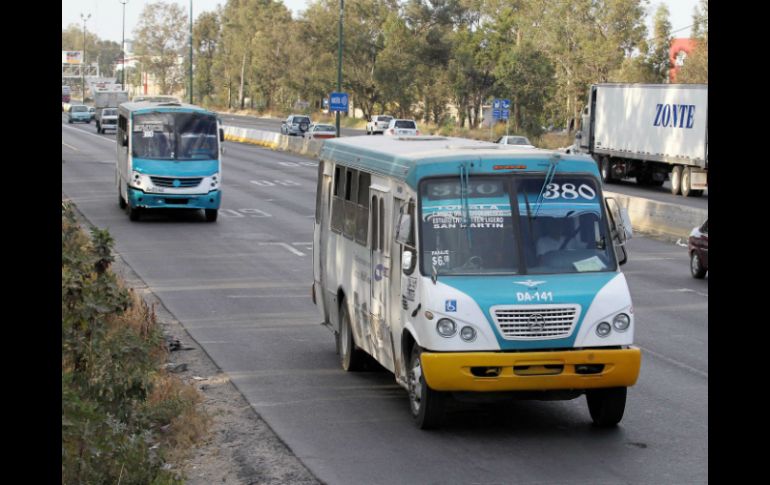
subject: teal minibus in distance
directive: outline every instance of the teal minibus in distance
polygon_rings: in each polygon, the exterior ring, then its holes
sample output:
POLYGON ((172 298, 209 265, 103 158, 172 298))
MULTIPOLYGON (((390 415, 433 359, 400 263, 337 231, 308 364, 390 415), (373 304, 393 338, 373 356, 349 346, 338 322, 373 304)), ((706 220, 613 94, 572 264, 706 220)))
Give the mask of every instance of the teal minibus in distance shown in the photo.
POLYGON ((200 209, 204 211, 206 221, 216 221, 222 197, 221 185, 222 181, 221 145, 224 135, 216 114, 194 105, 171 102, 133 102, 121 104, 118 109, 116 185, 118 190, 120 207, 128 212, 130 220, 137 221, 142 212, 161 208, 200 209))

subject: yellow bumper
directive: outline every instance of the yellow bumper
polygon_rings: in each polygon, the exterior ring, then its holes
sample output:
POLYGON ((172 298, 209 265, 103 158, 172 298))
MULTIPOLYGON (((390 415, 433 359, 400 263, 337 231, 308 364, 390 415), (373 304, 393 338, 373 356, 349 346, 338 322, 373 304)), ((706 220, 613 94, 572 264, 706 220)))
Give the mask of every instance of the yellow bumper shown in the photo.
POLYGON ((507 353, 499 352, 435 353, 424 351, 421 355, 422 372, 427 383, 432 389, 440 391, 476 391, 480 392, 501 391, 586 389, 612 387, 626 387, 634 385, 637 380, 641 363, 641 352, 637 346, 624 349, 609 349, 571 350, 548 352, 527 352, 507 353), (599 373, 583 374, 577 372, 584 365, 603 364, 603 368, 599 373), (500 373, 492 377, 477 377, 471 370, 478 374, 490 369, 490 373, 500 373))

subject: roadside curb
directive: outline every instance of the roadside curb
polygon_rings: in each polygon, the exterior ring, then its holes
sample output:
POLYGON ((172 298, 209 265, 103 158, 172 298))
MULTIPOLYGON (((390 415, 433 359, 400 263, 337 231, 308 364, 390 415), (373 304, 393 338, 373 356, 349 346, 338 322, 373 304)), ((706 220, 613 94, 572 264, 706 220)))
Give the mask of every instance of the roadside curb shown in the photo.
MULTIPOLYGON (((671 241, 688 237, 692 228, 700 226, 708 216, 708 210, 690 207, 612 192, 604 191, 605 196, 614 197, 622 207, 626 208, 632 223, 633 230, 659 239, 671 241)), ((286 151, 312 157, 319 157, 323 141, 292 137, 277 133, 261 130, 228 126, 224 126, 225 140, 257 145, 276 150, 286 151)))

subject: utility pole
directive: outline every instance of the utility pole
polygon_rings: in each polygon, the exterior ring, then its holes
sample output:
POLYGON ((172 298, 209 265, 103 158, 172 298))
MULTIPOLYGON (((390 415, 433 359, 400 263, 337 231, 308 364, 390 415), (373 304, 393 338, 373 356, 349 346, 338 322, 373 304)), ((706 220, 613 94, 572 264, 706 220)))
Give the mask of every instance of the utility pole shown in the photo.
POLYGON ((123 6, 122 34, 121 51, 121 67, 122 65, 121 74, 121 90, 125 90, 125 72, 126 68, 125 61, 125 6, 128 0, 118 0, 123 6))
POLYGON ((83 57, 81 65, 81 78, 82 102, 85 103, 86 94, 85 90, 85 86, 86 52, 86 22, 91 16, 90 12, 86 17, 81 12, 80 16, 83 22, 83 57))
MULTIPOLYGON (((340 0, 339 19, 339 32, 338 55, 338 69, 337 92, 342 92, 342 60, 343 38, 343 29, 344 7, 344 0, 340 0)), ((336 136, 340 138, 340 111, 336 111, 336 136)))
POLYGON ((189 47, 189 103, 193 105, 193 9, 192 0, 190 0, 190 24, 189 47))

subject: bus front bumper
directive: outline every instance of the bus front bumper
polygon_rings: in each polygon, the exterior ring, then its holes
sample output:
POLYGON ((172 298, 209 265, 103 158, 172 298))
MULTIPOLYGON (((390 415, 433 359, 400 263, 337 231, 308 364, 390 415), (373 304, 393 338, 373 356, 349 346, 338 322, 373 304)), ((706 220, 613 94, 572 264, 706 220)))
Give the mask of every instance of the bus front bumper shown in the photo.
POLYGON ((161 194, 147 193, 130 187, 128 191, 129 202, 132 207, 143 208, 177 208, 200 209, 219 209, 221 201, 221 191, 217 190, 204 194, 161 194))
POLYGON ((641 363, 640 348, 631 346, 623 349, 595 349, 540 352, 522 352, 512 353, 494 352, 438 353, 424 351, 421 355, 422 372, 429 387, 438 391, 468 391, 485 392, 508 391, 571 390, 616 387, 628 387, 634 385, 638 377, 641 363))

